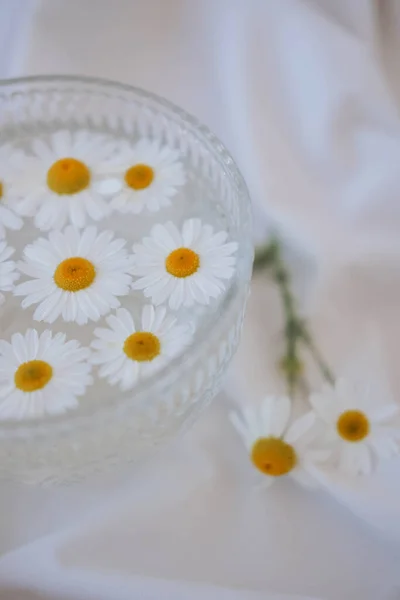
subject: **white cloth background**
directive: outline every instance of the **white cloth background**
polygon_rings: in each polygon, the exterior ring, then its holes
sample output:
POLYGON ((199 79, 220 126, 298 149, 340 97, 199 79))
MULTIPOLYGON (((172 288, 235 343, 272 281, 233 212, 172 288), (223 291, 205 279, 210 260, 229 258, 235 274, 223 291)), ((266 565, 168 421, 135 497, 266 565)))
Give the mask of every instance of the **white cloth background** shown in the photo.
MULTIPOLYGON (((400 241, 400 168, 400 78, 396 72, 399 53, 400 7, 396 0, 142 0, 26 0, 22 15, 36 8, 27 34, 17 33, 8 43, 9 62, 0 63, 8 74, 73 73, 100 76, 142 86, 175 101, 207 123, 227 144, 245 175, 257 209, 257 236, 277 224, 292 248, 291 261, 296 268, 296 283, 318 339, 336 369, 363 343, 366 322, 372 319, 380 326, 387 353, 387 365, 394 390, 400 392, 396 354, 400 330, 400 241)), ((218 600, 283 600, 290 593, 300 600, 312 597, 327 600, 388 600, 400 597, 400 462, 388 463, 371 479, 345 483, 325 474, 322 480, 329 492, 309 493, 284 480, 265 493, 253 489, 253 473, 240 443, 226 421, 226 411, 233 403, 255 402, 281 386, 274 371, 280 315, 275 291, 260 274, 254 282, 243 341, 235 362, 235 379, 228 398, 221 396, 188 435, 138 470, 126 469, 72 488, 48 490, 1 484, 0 495, 0 598, 76 600, 96 598, 101 600, 207 598, 218 600)), ((0 0, 0 10, 10 9, 13 0, 0 0)))

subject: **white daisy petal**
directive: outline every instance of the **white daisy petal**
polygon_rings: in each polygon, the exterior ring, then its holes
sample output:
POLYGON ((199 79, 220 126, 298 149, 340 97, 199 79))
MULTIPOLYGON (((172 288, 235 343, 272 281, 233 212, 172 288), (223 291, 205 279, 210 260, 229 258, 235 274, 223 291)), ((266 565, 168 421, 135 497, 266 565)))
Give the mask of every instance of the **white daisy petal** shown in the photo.
POLYGON ((28 360, 25 341, 23 336, 19 333, 12 334, 11 343, 14 354, 19 362, 23 363, 28 360))
MULTIPOLYGON (((38 321, 45 321, 49 323, 53 323, 58 317, 62 312, 63 308, 62 295, 62 290, 57 289, 48 297, 43 300, 36 309, 34 313, 34 319, 38 321)), ((25 304, 23 302, 21 307, 25 308, 25 304)), ((25 298, 28 302, 29 297, 25 298)))
POLYGON ((72 138, 71 132, 68 130, 60 130, 62 131, 55 132, 52 138, 51 145, 54 151, 58 157, 68 156, 68 152, 69 152, 73 143, 72 138))
POLYGON ((101 169, 103 177, 96 187, 96 191, 106 197, 116 194, 111 203, 112 208, 124 214, 137 214, 143 211, 155 212, 170 204, 178 189, 185 183, 186 179, 183 167, 179 160, 179 155, 166 146, 161 147, 158 142, 143 139, 133 146, 125 142, 121 143, 114 156, 106 164, 102 164, 101 169))
MULTIPOLYGON (((202 224, 200 219, 188 219, 184 224, 182 230, 182 237, 184 246, 190 247, 197 242, 199 237, 202 233, 202 224)), ((210 234, 213 232, 210 230, 210 234)), ((197 247, 200 248, 199 244, 197 247)), ((208 228, 210 227, 204 226, 208 228)))
MULTIPOLYGON (((300 418, 288 428, 287 427, 290 418, 291 402, 288 397, 270 397, 264 398, 261 405, 257 408, 246 407, 239 413, 230 413, 230 419, 248 449, 252 463, 263 475, 267 480, 274 480, 285 475, 292 477, 299 483, 308 487, 316 485, 311 473, 313 464, 322 460, 321 452, 311 447, 307 434, 315 418, 309 414, 300 418)), ((326 458, 325 450, 322 454, 326 458)))
POLYGON ((293 444, 295 443, 311 429, 315 423, 316 419, 316 415, 311 411, 301 417, 291 424, 285 436, 285 439, 288 443, 293 444))
MULTIPOLYGON (((155 310, 154 321, 152 325, 152 331, 157 331, 161 330, 163 326, 166 322, 169 317, 166 318, 167 312, 166 308, 164 307, 157 307, 155 310)), ((174 320, 174 325, 176 322, 176 320, 174 320)))
POLYGON ((40 159, 51 161, 53 154, 54 151, 42 140, 37 138, 34 138, 32 142, 32 147, 34 154, 36 154, 40 159))
POLYGON ((385 404, 375 408, 373 408, 369 411, 370 417, 374 422, 380 423, 384 422, 389 421, 399 414, 400 410, 399 405, 395 404, 385 404))
POLYGON ((130 389, 134 386, 138 379, 139 375, 139 369, 138 365, 133 366, 132 364, 125 364, 121 372, 120 377, 120 390, 126 391, 130 389))
POLYGON ((15 231, 21 229, 23 225, 23 220, 15 213, 16 203, 18 198, 13 188, 13 183, 17 180, 21 178, 21 172, 20 165, 25 162, 26 158, 22 152, 13 148, 9 143, 0 147, 0 240, 5 238, 7 229, 15 231))
POLYGON ((374 393, 378 383, 372 381, 371 385, 360 384, 347 379, 339 379, 334 388, 327 387, 319 394, 315 394, 310 398, 316 417, 322 420, 327 427, 325 438, 327 442, 332 441, 337 468, 348 474, 369 474, 377 460, 389 458, 399 453, 400 428, 398 424, 399 406, 392 401, 389 393, 386 397, 374 393))
POLYGON ((60 130, 51 135, 48 143, 40 139, 35 139, 32 144, 33 158, 22 160, 19 178, 15 175, 10 182, 10 195, 15 198, 13 210, 20 215, 32 216, 37 227, 45 231, 63 228, 68 222, 79 228, 84 227, 88 216, 95 220, 99 220, 110 214, 111 204, 96 192, 99 179, 103 176, 105 162, 113 151, 113 146, 103 135, 81 131, 72 133, 67 130, 60 130))
POLYGON ((226 240, 226 231, 215 234, 209 225, 203 225, 199 219, 189 219, 183 223, 182 234, 171 221, 164 225, 158 224, 152 228, 150 237, 144 238, 141 244, 133 244, 133 266, 130 271, 134 275, 140 277, 132 285, 133 289, 140 289, 144 291, 145 296, 151 298, 153 303, 158 305, 168 301, 171 309, 177 310, 182 306, 189 307, 196 303, 205 305, 222 294, 226 288, 226 282, 233 277, 236 259, 233 255, 237 248, 237 243, 213 243, 211 248, 207 246, 207 240, 226 240), (221 251, 225 257, 221 259, 221 251))
POLYGON ((119 309, 116 313, 117 317, 124 326, 125 327, 125 331, 128 335, 129 334, 136 331, 134 321, 128 310, 124 309, 119 309))
POLYGON ((321 449, 317 448, 313 448, 307 450, 304 454, 304 461, 313 464, 324 463, 331 457, 332 453, 332 448, 327 448, 321 449))
MULTIPOLYGON (((184 282, 181 278, 175 283, 174 289, 169 298, 169 305, 171 309, 175 310, 179 309, 182 304, 187 304, 184 292, 185 291, 184 282)), ((190 306, 190 302, 188 305, 190 306)))
POLYGON ((111 359, 113 360, 108 360, 108 362, 104 362, 99 371, 100 377, 108 378, 116 373, 121 371, 125 364, 125 359, 121 354, 116 358, 111 359))
POLYGON ((295 468, 291 474, 294 480, 302 486, 306 488, 312 489, 318 487, 318 483, 316 479, 308 472, 306 468, 295 468))
POLYGON ((165 307, 157 307, 155 314, 155 322, 152 327, 157 330, 170 340, 180 337, 180 330, 181 326, 176 327, 177 320, 174 316, 169 315, 165 317, 166 312, 165 307))
POLYGON ((339 469, 348 474, 349 475, 355 475, 362 474, 369 475, 372 469, 370 450, 366 444, 359 443, 358 444, 342 446, 340 449, 339 464, 339 469))
POLYGON ((202 305, 207 305, 208 301, 208 297, 205 291, 201 285, 199 285, 199 280, 195 281, 189 280, 187 281, 188 293, 188 297, 192 297, 194 301, 202 305))
POLYGON ((39 346, 39 337, 37 331, 33 329, 29 329, 26 333, 25 338, 27 349, 27 356, 28 360, 32 360, 36 358, 39 346))
POLYGON ((309 400, 310 404, 321 419, 327 423, 331 422, 337 414, 337 408, 331 401, 332 392, 329 387, 325 387, 324 392, 319 394, 315 393, 310 395, 309 400))
POLYGON ((142 310, 141 318, 135 323, 131 314, 125 309, 119 309, 115 315, 110 315, 106 320, 109 329, 99 328, 94 331, 96 338, 91 345, 93 352, 91 359, 92 363, 100 366, 99 373, 100 377, 106 378, 111 385, 119 385, 120 389, 125 391, 134 387, 137 381, 150 375, 164 366, 172 358, 182 353, 192 340, 194 329, 191 323, 176 324, 176 320, 167 315, 164 308, 155 308, 151 305, 145 305, 142 310))
POLYGON ((15 231, 21 229, 23 225, 22 219, 13 213, 10 209, 5 206, 1 206, 2 199, 0 195, 0 239, 5 237, 6 228, 15 231))
POLYGON ((260 421, 258 413, 254 411, 251 407, 245 406, 242 411, 242 416, 244 420, 249 431, 254 439, 256 439, 265 435, 264 432, 266 425, 264 422, 260 421))
POLYGON ((144 290, 144 296, 152 298, 153 302, 157 306, 167 301, 167 300, 173 292, 175 288, 175 282, 167 277, 162 276, 158 283, 144 290))
POLYGON ((86 361, 90 354, 89 350, 81 348, 76 340, 65 342, 65 334, 54 335, 47 330, 41 334, 30 328, 24 335, 17 333, 13 335, 10 342, 3 340, 0 346, 0 420, 8 420, 31 419, 53 414, 61 414, 78 405, 77 396, 84 395, 87 385, 92 384, 91 365, 86 361), (17 359, 13 368, 9 368, 8 356, 12 352, 17 359))
POLYGON ((143 307, 142 318, 142 330, 147 331, 152 331, 152 326, 154 321, 155 315, 155 310, 153 306, 151 305, 147 305, 143 307))
MULTIPOLYGON (((129 324, 126 323, 127 319, 126 312, 130 316, 128 311, 125 309, 119 309, 116 315, 111 315, 106 319, 107 323, 112 329, 112 335, 119 339, 124 338, 128 335, 134 331, 134 327, 129 327, 129 324)), ((109 331, 110 330, 104 330, 104 332, 109 331)))
POLYGON ((44 283, 40 278, 35 280, 30 280, 23 283, 19 284, 18 293, 16 291, 14 295, 23 295, 23 296, 31 294, 42 294, 43 292, 43 297, 46 297, 48 292, 52 289, 53 285, 51 282, 50 284, 44 283))
POLYGON ((79 308, 77 313, 76 322, 81 325, 85 324, 90 320, 94 321, 98 321, 101 316, 101 312, 97 304, 95 296, 86 292, 86 290, 82 290, 77 298, 79 308))
POLYGON ((287 426, 290 417, 291 409, 291 402, 289 398, 285 396, 281 397, 270 396, 265 398, 260 408, 262 423, 263 423, 262 428, 265 435, 278 437, 282 436, 287 426))
POLYGON ((246 447, 250 450, 254 441, 254 437, 248 426, 247 422, 236 412, 229 412, 229 417, 232 424, 236 430, 242 438, 246 447))
POLYGON ((128 295, 132 277, 128 273, 130 267, 125 247, 125 240, 113 240, 113 233, 108 231, 97 234, 96 227, 88 227, 80 233, 71 226, 62 231, 54 231, 49 234, 48 240, 40 239, 26 247, 24 251, 24 261, 18 265, 20 271, 34 278, 16 286, 14 291, 15 295, 24 297, 21 303, 22 309, 34 305, 38 305, 34 313, 34 319, 51 323, 61 316, 65 322, 75 322, 82 325, 91 320, 96 321, 121 304, 117 297, 128 295))
POLYGON ((3 304, 5 298, 2 293, 3 292, 13 291, 15 283, 19 279, 19 274, 16 268, 16 263, 12 260, 8 260, 13 253, 14 253, 14 249, 8 246, 5 241, 0 241, 0 304, 3 304))
MULTIPOLYGON (((104 196, 113 196, 122 190, 124 186, 122 179, 111 177, 99 181, 95 186, 96 192, 104 196)), ((125 204, 124 202, 119 208, 125 204)))

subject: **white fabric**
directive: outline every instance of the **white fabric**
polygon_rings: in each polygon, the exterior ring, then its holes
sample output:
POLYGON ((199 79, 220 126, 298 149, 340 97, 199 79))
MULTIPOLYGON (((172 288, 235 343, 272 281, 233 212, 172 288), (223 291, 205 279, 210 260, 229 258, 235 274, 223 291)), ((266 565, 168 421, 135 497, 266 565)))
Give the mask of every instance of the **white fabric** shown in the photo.
POLYGON ((32 18, 37 5, 37 0, 0 0, 0 77, 5 78, 15 76, 23 67, 24 60, 27 49, 29 32, 32 18))
MULTIPOLYGON (((256 207, 258 236, 277 223, 294 251, 287 257, 296 268, 296 284, 319 341, 337 370, 363 341, 367 321, 378 323, 387 351, 387 366, 396 394, 400 388, 396 354, 400 330, 399 240, 400 138, 400 78, 397 74, 400 9, 396 0, 167 0, 126 1, 118 0, 42 0, 33 22, 24 63, 16 74, 77 73, 106 77, 139 85, 170 98, 206 122, 231 149, 247 179, 256 207)), ((261 274, 254 283, 242 344, 232 371, 229 402, 221 396, 186 437, 138 470, 126 470, 68 489, 44 490, 2 484, 0 490, 0 598, 79 600, 83 598, 138 598, 283 599, 279 593, 330 600, 373 600, 399 597, 400 519, 400 460, 387 464, 372 478, 346 482, 323 472, 320 479, 328 492, 309 493, 284 480, 266 492, 257 491, 247 457, 225 417, 230 403, 257 402, 265 392, 280 391, 275 365, 281 320, 276 292, 261 274)))

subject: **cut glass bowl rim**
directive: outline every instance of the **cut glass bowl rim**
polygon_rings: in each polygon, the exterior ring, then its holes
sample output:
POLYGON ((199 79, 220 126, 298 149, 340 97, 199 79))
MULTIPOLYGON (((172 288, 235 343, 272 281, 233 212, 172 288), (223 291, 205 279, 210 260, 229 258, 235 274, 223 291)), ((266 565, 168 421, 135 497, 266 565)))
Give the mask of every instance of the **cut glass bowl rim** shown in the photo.
MULTIPOLYGON (((138 383, 133 390, 125 392, 110 387, 110 392, 100 399, 95 408, 85 409, 84 402, 80 401, 78 407, 61 415, 54 416, 50 415, 44 417, 21 421, 1 421, 0 426, 0 439, 10 437, 28 435, 32 433, 45 433, 49 424, 57 429, 56 423, 61 424, 60 433, 66 428, 61 425, 72 425, 82 419, 86 420, 91 414, 98 414, 103 409, 112 408, 134 402, 136 396, 140 397, 148 394, 157 388, 163 389, 169 382, 174 381, 177 373, 186 371, 201 352, 209 337, 218 337, 215 332, 222 331, 244 303, 243 294, 247 295, 246 284, 242 281, 236 294, 233 289, 238 280, 238 273, 235 272, 222 301, 207 325, 198 329, 192 343, 180 354, 159 371, 138 383), (40 426, 44 426, 43 432, 40 426)), ((29 89, 17 89, 17 94, 40 91, 31 86, 49 84, 69 84, 77 86, 77 92, 80 85, 89 86, 99 86, 115 93, 119 91, 129 93, 145 101, 149 101, 168 111, 185 122, 198 132, 203 146, 209 144, 237 186, 238 194, 247 207, 248 233, 248 256, 246 262, 247 276, 250 280, 253 257, 253 246, 251 238, 251 208, 249 192, 243 177, 233 158, 225 146, 211 130, 195 117, 172 102, 154 93, 132 85, 102 78, 73 75, 59 75, 53 74, 0 79, 0 92, 6 88, 12 93, 12 88, 26 85, 29 89)), ((242 243, 242 249, 245 248, 246 244, 242 243)))

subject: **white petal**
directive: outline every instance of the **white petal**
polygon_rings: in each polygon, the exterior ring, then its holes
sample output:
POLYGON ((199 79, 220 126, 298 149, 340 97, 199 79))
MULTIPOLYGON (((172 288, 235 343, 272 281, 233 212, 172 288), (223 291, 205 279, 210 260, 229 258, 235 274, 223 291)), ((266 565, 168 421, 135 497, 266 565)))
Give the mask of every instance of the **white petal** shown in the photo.
POLYGON ((337 408, 334 404, 334 397, 332 397, 332 393, 330 391, 325 393, 319 393, 311 394, 309 398, 309 402, 317 414, 321 419, 327 423, 332 422, 337 414, 337 408))
POLYGON ((146 305, 143 307, 142 314, 142 330, 145 331, 152 331, 152 328, 154 320, 155 314, 155 310, 153 306, 151 305, 146 305))
POLYGON ((232 424, 236 430, 242 438, 247 448, 250 450, 254 441, 255 441, 251 432, 246 424, 243 420, 239 415, 239 414, 235 412, 231 412, 229 415, 230 420, 232 424))
POLYGON ((369 475, 372 469, 371 458, 369 450, 366 444, 361 442, 359 443, 342 443, 340 447, 340 451, 339 468, 344 472, 350 475, 362 474, 369 475))
POLYGON ((52 146, 58 158, 66 158, 70 155, 72 148, 72 138, 70 130, 61 130, 54 133, 51 140, 52 146))
POLYGON ((136 329, 135 326, 134 321, 128 310, 122 308, 117 310, 117 316, 121 321, 125 328, 126 332, 130 333, 134 333, 136 329))
POLYGON ((169 298, 169 305, 172 310, 178 310, 184 302, 188 297, 185 293, 185 281, 182 279, 177 279, 173 290, 169 298))
POLYGON ((285 441, 290 444, 295 444, 304 434, 308 432, 315 423, 316 419, 316 416, 314 412, 310 411, 292 423, 284 437, 285 441))
POLYGON ((300 467, 296 467, 293 471, 291 471, 289 475, 298 483, 302 486, 306 488, 313 489, 319 485, 317 480, 305 469, 300 467))
POLYGON ((183 224, 182 235, 183 245, 190 248, 193 247, 193 242, 195 242, 199 236, 201 231, 202 225, 200 219, 189 219, 183 224))
POLYGON ((378 457, 384 460, 390 459, 394 456, 398 455, 400 451, 398 442, 388 436, 377 437, 373 436, 372 437, 369 443, 376 453, 378 457))
POLYGON ((112 196, 118 193, 123 188, 123 184, 122 179, 118 178, 109 178, 99 181, 94 184, 94 189, 99 193, 106 196, 112 196))
POLYGON ((178 240, 182 239, 175 225, 169 222, 168 227, 158 224, 153 226, 151 231, 151 235, 165 251, 170 252, 180 246, 181 242, 177 243, 177 239, 178 240))
MULTIPOLYGON (((65 334, 60 333, 53 336, 50 331, 46 330, 39 336, 36 330, 27 330, 24 336, 14 333, 13 340, 18 347, 18 356, 23 359, 20 363, 37 358, 50 363, 53 368, 52 378, 43 389, 29 393, 16 390, 14 385, 8 385, 8 390, 4 385, 0 389, 0 420, 34 418, 48 414, 60 413, 77 403, 75 395, 79 393, 83 394, 87 385, 93 381, 90 375, 90 365, 85 362, 89 355, 89 350, 81 348, 76 340, 65 341, 65 334), (19 348, 23 345, 24 349, 19 348)), ((4 361, 0 356, 0 374, 4 361)), ((7 348, 2 344, 1 349, 7 348)))
POLYGON ((375 408, 371 410, 369 415, 368 415, 373 422, 383 423, 392 419, 393 417, 398 415, 400 411, 399 405, 395 404, 385 404, 375 408))
POLYGON ((280 397, 269 396, 264 399, 260 409, 261 413, 262 429, 265 436, 281 437, 285 430, 290 417, 291 409, 291 402, 289 398, 284 396, 280 397))
POLYGON ((20 363, 27 362, 28 358, 25 341, 24 337, 20 333, 16 333, 11 336, 11 341, 14 353, 20 363))

